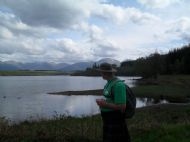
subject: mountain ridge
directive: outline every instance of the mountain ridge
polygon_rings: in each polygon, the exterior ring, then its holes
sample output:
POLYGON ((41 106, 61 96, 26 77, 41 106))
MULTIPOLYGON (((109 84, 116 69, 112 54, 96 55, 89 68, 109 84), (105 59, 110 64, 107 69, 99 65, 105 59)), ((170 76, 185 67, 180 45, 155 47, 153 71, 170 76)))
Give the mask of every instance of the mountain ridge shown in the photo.
POLYGON ((84 70, 93 66, 94 64, 99 65, 104 62, 106 62, 112 64, 117 64, 115 65, 120 66, 120 61, 114 59, 108 58, 104 58, 102 59, 97 61, 79 62, 71 64, 65 63, 57 63, 39 62, 23 63, 12 61, 6 61, 4 62, 0 61, 0 69, 1 71, 6 70, 59 70, 68 72, 71 71, 80 71, 84 70))

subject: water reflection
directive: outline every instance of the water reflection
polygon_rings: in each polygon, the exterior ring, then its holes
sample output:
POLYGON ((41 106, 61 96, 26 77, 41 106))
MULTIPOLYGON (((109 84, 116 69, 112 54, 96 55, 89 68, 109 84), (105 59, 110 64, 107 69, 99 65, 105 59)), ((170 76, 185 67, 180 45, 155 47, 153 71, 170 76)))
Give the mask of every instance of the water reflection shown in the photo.
MULTIPOLYGON (((47 108, 44 110, 48 110, 47 114, 46 115, 50 117, 52 117, 54 111, 54 114, 59 115, 69 116, 78 117, 89 116, 100 113, 99 107, 97 105, 95 100, 99 98, 103 98, 101 96, 85 95, 87 96, 81 95, 76 95, 78 96, 73 95, 69 96, 51 95, 47 95, 49 96, 46 96, 47 100, 51 99, 52 100, 51 103, 49 101, 47 105, 46 104, 47 108)), ((155 104, 160 103, 167 103, 167 101, 163 100, 158 101, 150 98, 137 98, 137 108, 138 108, 155 104)), ((43 111, 44 113, 46 112, 44 111, 43 111)))
MULTIPOLYGON (((7 107, 10 109, 6 109, 6 113, 5 111, 4 113, 9 120, 11 120, 12 123, 16 123, 27 120, 31 121, 32 120, 47 119, 51 119, 55 117, 56 116, 67 116, 78 117, 89 116, 94 115, 100 113, 99 107, 97 105, 95 100, 98 98, 102 98, 101 96, 85 95, 87 96, 81 95, 74 96, 74 95, 69 96, 55 95, 42 94, 38 97, 39 101, 35 103, 37 104, 31 103, 25 104, 24 98, 22 98, 23 100, 22 101, 17 99, 17 102, 13 101, 13 102, 17 103, 17 107, 13 108, 14 107, 7 107), (23 107, 23 106, 27 106, 28 107, 23 107)), ((154 104, 155 103, 154 99, 144 98, 137 98, 137 108, 138 108, 154 104)), ((166 103, 166 101, 161 101, 158 103, 166 103)), ((3 110, 2 108, 1 111, 3 110)))
POLYGON ((140 107, 148 106, 156 104, 159 104, 168 103, 168 101, 163 99, 159 99, 147 98, 137 98, 137 108, 140 107))
MULTIPOLYGON (((95 96, 91 95, 83 96, 85 95, 73 96, 62 96, 56 95, 51 97, 55 98, 58 97, 60 102, 62 97, 63 101, 62 105, 59 106, 59 108, 57 108, 57 114, 62 114, 62 115, 78 117, 84 116, 88 116, 100 113, 99 108, 96 103, 95 100, 98 98, 103 98, 100 96, 95 96), (60 108, 62 109, 59 109, 60 108)), ((137 108, 138 108, 155 104, 160 103, 167 103, 167 101, 165 100, 160 100, 160 101, 152 99, 153 98, 137 98, 137 108)), ((57 102, 57 99, 53 101, 57 102)), ((49 108, 47 109, 51 110, 51 108, 49 108)), ((53 102, 52 102, 53 104, 55 103, 53 102)), ((60 104, 59 102, 57 103, 60 104)))
MULTIPOLYGON (((48 100, 51 99, 52 101, 46 104, 42 105, 47 107, 43 110, 48 110, 48 112, 44 111, 43 112, 46 118, 47 116, 52 117, 53 115, 53 113, 57 115, 71 116, 76 117, 89 116, 100 113, 99 107, 97 105, 95 100, 99 98, 103 98, 101 96, 85 95, 87 96, 81 95, 76 95, 78 96, 73 95, 69 96, 51 95, 46 96, 47 101, 48 100)), ((163 100, 158 101, 150 98, 137 98, 137 108, 138 108, 155 104, 160 103, 167 103, 167 101, 163 100)), ((45 97, 44 95, 43 99, 45 97)), ((45 101, 44 103, 46 103, 45 101)))
MULTIPOLYGON (((13 122, 18 122, 26 120, 37 120, 43 118, 48 119, 52 118, 56 115, 67 115, 77 117, 93 115, 99 113, 99 108, 94 101, 98 98, 102 98, 99 96, 88 95, 86 96, 72 96, 52 95, 45 94, 48 92, 53 92, 83 90, 101 89, 106 83, 101 77, 83 77, 61 76, 34 76, 36 77, 30 76, 23 76, 21 77, 0 77, 0 117, 5 117, 13 122)), ((120 77, 120 79, 124 80, 130 87, 134 86, 135 80, 133 79, 138 79, 138 77, 120 77)), ((151 100, 143 99, 137 99, 137 107, 147 106, 151 104, 151 100)))

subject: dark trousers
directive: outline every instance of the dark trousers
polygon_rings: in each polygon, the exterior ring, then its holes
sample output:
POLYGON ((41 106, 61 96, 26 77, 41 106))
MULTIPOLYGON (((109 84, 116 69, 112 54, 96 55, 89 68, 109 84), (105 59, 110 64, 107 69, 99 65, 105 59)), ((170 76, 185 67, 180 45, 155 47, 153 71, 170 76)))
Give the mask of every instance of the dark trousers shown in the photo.
POLYGON ((119 111, 111 111, 109 112, 101 112, 101 114, 103 122, 103 142, 130 142, 130 137, 127 126, 125 119, 125 116, 119 111))

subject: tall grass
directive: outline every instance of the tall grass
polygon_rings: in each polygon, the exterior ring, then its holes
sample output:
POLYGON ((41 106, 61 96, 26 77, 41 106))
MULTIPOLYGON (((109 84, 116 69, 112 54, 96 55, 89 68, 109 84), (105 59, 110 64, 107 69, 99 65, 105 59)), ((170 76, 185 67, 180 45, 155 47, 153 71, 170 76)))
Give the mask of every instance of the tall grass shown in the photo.
POLYGON ((100 141, 102 132, 100 126, 101 128, 101 118, 98 116, 95 116, 91 117, 76 118, 68 117, 60 117, 55 118, 52 120, 41 120, 37 122, 30 122, 26 121, 19 124, 11 125, 13 126, 4 125, 6 126, 0 133, 0 141, 5 142, 18 142, 23 141, 38 142, 45 141, 56 142, 63 141, 67 142, 84 141, 84 142, 89 141, 100 141))
MULTIPOLYGON (((5 124, 0 130, 0 141, 3 142, 100 142, 102 138, 102 123, 100 115, 95 115, 97 116, 78 118, 66 117, 60 116, 56 117, 52 120, 41 120, 37 122, 30 122, 26 121, 22 123, 15 125, 10 126, 5 124)), ((138 109, 133 119, 127 120, 128 125, 131 136, 133 142, 171 142, 190 142, 190 105, 154 105, 156 106, 142 108, 138 109)))

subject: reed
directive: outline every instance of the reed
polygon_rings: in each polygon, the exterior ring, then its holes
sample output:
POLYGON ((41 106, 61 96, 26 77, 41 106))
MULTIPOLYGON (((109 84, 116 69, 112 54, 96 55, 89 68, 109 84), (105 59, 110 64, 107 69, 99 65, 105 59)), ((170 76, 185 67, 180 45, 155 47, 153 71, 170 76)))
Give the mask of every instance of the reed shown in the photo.
MULTIPOLYGON (((96 115, 87 117, 77 118, 62 116, 55 116, 55 118, 51 120, 42 120, 31 122, 26 121, 19 124, 9 125, 6 122, 0 130, 0 141, 5 142, 61 142, 59 141, 68 142, 100 142, 102 138, 102 123, 100 115, 96 115)), ((168 105, 156 105, 149 107, 141 108, 137 109, 135 116, 131 119, 127 121, 133 142, 163 142, 167 141, 176 142, 180 141, 185 142, 190 141, 190 104, 184 105, 166 104, 168 105)))

